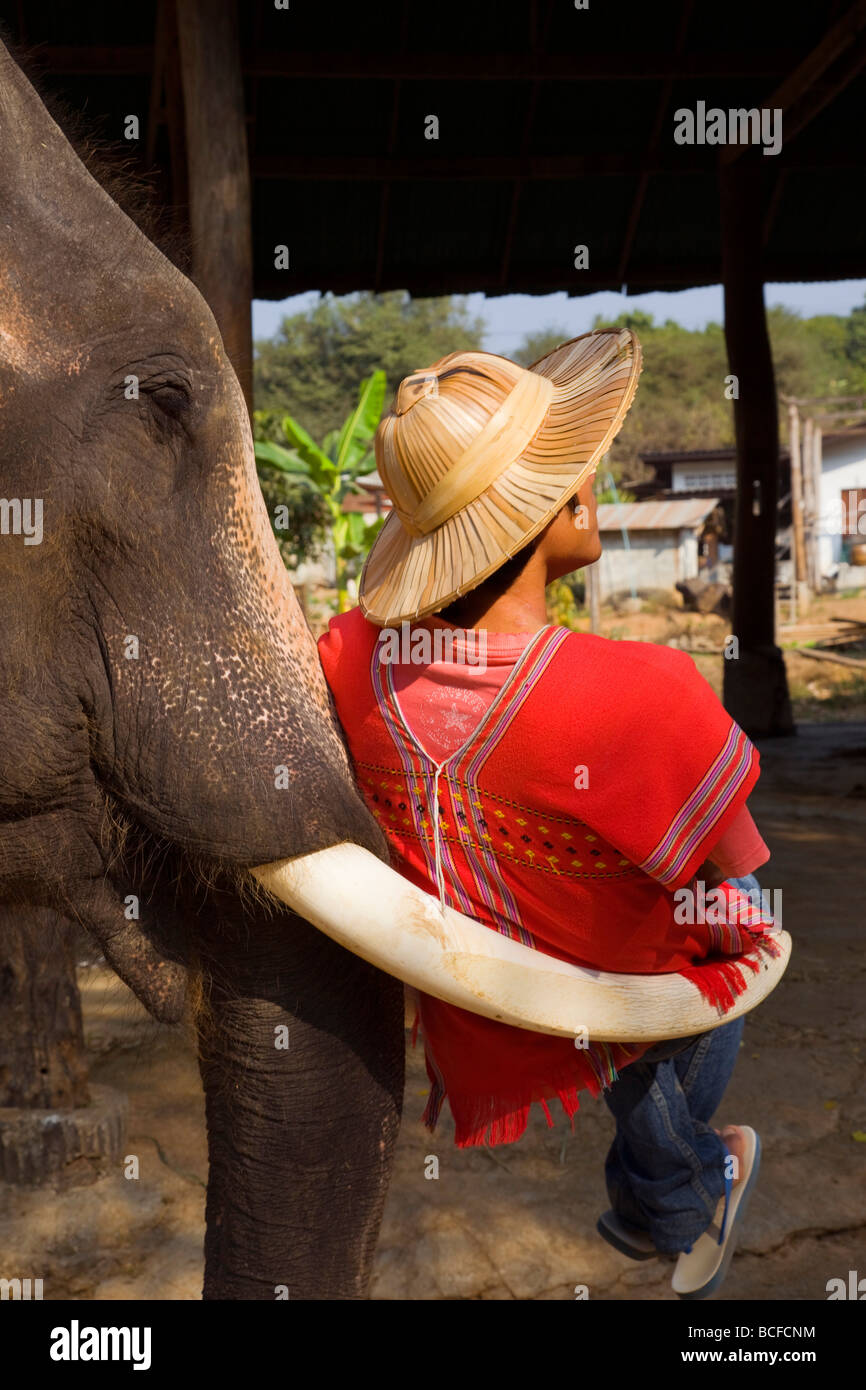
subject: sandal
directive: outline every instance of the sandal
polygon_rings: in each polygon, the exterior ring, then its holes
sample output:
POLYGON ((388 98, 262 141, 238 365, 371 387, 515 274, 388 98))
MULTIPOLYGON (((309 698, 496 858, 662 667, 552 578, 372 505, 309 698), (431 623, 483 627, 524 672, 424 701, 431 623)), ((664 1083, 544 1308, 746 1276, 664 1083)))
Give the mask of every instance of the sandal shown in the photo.
POLYGON ((613 1210, 608 1210, 597 1220, 597 1231, 608 1244, 631 1259, 642 1261, 655 1257, 658 1253, 647 1232, 631 1225, 618 1216, 613 1210))
POLYGON ((681 1299, 694 1300, 707 1298, 720 1288, 725 1279, 740 1231, 742 1221, 760 1168, 761 1148, 759 1136, 750 1126, 738 1126, 746 1141, 743 1180, 733 1187, 730 1179, 726 1179, 726 1194, 719 1200, 713 1221, 689 1251, 680 1254, 672 1279, 672 1287, 681 1299))

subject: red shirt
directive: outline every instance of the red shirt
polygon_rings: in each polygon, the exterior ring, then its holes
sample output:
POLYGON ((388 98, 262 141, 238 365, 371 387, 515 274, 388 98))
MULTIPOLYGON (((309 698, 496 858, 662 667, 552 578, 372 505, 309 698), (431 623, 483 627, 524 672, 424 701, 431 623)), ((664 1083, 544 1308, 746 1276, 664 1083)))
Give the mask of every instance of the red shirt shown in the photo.
MULTIPOLYGON (((464 742, 485 713, 534 634, 530 632, 506 633, 482 632, 484 661, 477 665, 471 659, 479 654, 478 633, 467 644, 465 631, 435 616, 410 625, 413 632, 422 627, 432 632, 448 633, 452 640, 448 645, 440 644, 440 659, 426 664, 399 662, 392 665, 395 692, 404 716, 416 739, 436 763, 444 760, 464 742)), ((709 858, 719 871, 719 879, 742 878, 767 862, 771 854, 746 806, 713 846, 709 858)), ((430 648, 435 659, 435 645, 430 648)))
MULTIPOLYGON (((758 909, 740 912, 741 896, 728 884, 720 891, 728 909, 719 920, 680 920, 673 891, 689 886, 710 852, 739 816, 758 774, 758 754, 685 654, 668 648, 543 628, 525 644, 466 740, 439 762, 408 724, 398 690, 398 666, 384 655, 391 636, 354 611, 332 620, 318 647, 362 793, 389 841, 394 865, 410 882, 489 927, 540 951, 593 969, 634 974, 681 972, 724 1014, 745 987, 743 968, 757 969, 759 952, 777 953, 758 909)), ((646 1049, 627 1040, 582 1042, 514 1028, 420 994, 420 1014, 432 1091, 425 1118, 432 1127, 446 1094, 455 1118, 457 1145, 509 1142, 524 1132, 531 1103, 557 1096, 571 1117, 582 1089, 596 1094, 646 1049)), ((403 700, 414 680, 402 676, 403 700)))

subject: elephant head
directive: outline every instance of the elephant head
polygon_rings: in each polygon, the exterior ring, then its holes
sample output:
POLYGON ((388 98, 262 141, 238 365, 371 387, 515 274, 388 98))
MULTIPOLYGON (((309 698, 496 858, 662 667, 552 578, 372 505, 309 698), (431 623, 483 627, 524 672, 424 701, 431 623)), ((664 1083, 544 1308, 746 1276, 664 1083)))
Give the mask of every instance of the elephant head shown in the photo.
POLYGON ((385 843, 355 788, 312 640, 276 549, 258 486, 246 407, 212 315, 197 289, 163 256, 87 171, 15 62, 0 44, 0 902, 26 911, 49 906, 94 932, 108 960, 158 1018, 179 1019, 192 978, 211 1147, 205 1292, 213 1297, 270 1298, 284 1285, 292 1297, 362 1294, 384 1198, 402 1096, 403 988, 266 897, 247 872, 248 866, 351 842, 383 857, 385 843))

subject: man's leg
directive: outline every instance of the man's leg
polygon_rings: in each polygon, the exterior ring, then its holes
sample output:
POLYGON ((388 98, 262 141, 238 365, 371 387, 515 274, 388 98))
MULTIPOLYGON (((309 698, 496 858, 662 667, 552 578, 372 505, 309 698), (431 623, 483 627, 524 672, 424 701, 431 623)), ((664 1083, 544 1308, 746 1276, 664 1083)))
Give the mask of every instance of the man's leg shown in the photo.
POLYGON ((689 1248, 710 1223, 725 1188, 726 1146, 708 1123, 721 1100, 735 1065, 744 1026, 743 1017, 700 1036, 667 1060, 653 1061, 652 1056, 676 1044, 664 1044, 627 1068, 603 1097, 617 1121, 617 1134, 604 1167, 608 1191, 614 1210, 625 1222, 647 1232, 659 1252, 675 1254, 689 1248))

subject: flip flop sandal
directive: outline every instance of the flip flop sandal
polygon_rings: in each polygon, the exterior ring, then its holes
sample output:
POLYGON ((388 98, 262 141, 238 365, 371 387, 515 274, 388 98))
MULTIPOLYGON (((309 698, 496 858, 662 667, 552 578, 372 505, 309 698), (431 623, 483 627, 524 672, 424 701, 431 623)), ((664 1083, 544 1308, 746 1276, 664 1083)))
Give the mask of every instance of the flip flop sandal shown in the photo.
POLYGON ((750 1126, 738 1126, 746 1139, 743 1180, 734 1188, 726 1178, 726 1195, 719 1200, 713 1221, 688 1252, 680 1254, 672 1279, 672 1287, 681 1299, 691 1300, 705 1299, 718 1290, 724 1281, 735 1249, 743 1218, 760 1169, 761 1147, 759 1136, 750 1126))
POLYGON ((634 1260, 643 1261, 656 1257, 658 1253, 652 1241, 646 1232, 627 1223, 612 1210, 608 1210, 597 1220, 597 1230, 604 1240, 621 1253, 634 1260))

